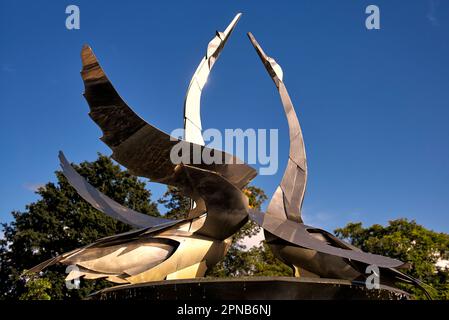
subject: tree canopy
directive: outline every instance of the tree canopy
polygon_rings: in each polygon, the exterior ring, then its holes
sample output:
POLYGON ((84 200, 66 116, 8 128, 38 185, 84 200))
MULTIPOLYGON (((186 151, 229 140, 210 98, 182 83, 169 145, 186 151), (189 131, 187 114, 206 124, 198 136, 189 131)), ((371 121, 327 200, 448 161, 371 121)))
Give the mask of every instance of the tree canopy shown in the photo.
MULTIPOLYGON (((438 233, 427 229, 413 221, 409 221, 406 219, 397 219, 389 222, 388 226, 383 226, 376 224, 370 227, 364 228, 361 223, 349 223, 344 227, 335 230, 335 234, 339 237, 348 241, 354 245, 367 252, 384 255, 410 263, 410 269, 405 272, 414 277, 433 287, 429 292, 434 299, 449 299, 449 264, 445 266, 440 266, 438 262, 446 261, 449 263, 449 235, 444 233, 438 233)), ((404 285, 404 289, 413 293, 417 299, 424 298, 422 291, 411 286, 404 285)))

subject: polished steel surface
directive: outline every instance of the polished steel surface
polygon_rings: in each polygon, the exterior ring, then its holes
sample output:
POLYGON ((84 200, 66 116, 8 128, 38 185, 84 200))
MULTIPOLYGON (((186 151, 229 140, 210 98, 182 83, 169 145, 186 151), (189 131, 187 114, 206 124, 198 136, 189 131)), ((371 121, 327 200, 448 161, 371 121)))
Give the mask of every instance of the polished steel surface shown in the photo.
MULTIPOLYGON (((132 174, 149 178, 153 181, 177 187, 184 190, 183 185, 174 179, 176 165, 170 160, 170 154, 176 144, 182 150, 191 150, 187 158, 187 164, 217 172, 225 177, 241 189, 250 182, 257 174, 255 170, 232 155, 219 150, 207 148, 201 145, 179 140, 159 130, 143 120, 124 102, 110 82, 89 46, 84 46, 81 53, 83 68, 81 73, 85 86, 84 95, 91 109, 90 114, 91 118, 99 125, 103 132, 102 140, 113 150, 112 158, 128 169, 132 174), (219 163, 205 164, 201 156, 198 163, 198 155, 207 154, 213 154, 215 159, 221 159, 219 163)), ((184 193, 196 203, 186 215, 189 219, 196 217, 206 212, 204 201, 198 195, 184 193)), ((238 19, 239 14, 228 28, 226 40, 238 19)), ((225 42, 224 40, 215 53, 211 54, 209 58, 217 57, 225 42)), ((189 114, 193 114, 191 110, 189 114)))
MULTIPOLYGON (((216 31, 216 36, 209 42, 205 55, 198 66, 190 82, 186 95, 184 103, 184 141, 191 142, 200 145, 204 145, 204 140, 202 135, 201 114, 201 99, 202 91, 206 83, 213 66, 217 60, 233 30, 240 19, 241 13, 238 13, 227 27, 224 32, 216 31)), ((205 212, 205 205, 203 199, 199 198, 192 198, 190 204, 190 210, 188 216, 190 218, 197 216, 205 212)))
POLYGON ((184 140, 200 145, 204 145, 204 141, 202 135, 202 130, 200 110, 201 98, 202 91, 206 83, 213 66, 221 53, 229 37, 240 19, 241 13, 238 13, 223 32, 216 31, 216 35, 209 43, 207 47, 206 54, 201 61, 194 74, 189 85, 185 99, 184 106, 184 123, 185 135, 184 140))
POLYGON ((207 215, 203 226, 194 233, 217 239, 223 240, 231 236, 241 228, 248 221, 248 199, 242 191, 222 176, 217 173, 189 166, 183 166, 183 170, 187 178, 190 182, 190 185, 194 190, 205 202, 207 210, 207 215))

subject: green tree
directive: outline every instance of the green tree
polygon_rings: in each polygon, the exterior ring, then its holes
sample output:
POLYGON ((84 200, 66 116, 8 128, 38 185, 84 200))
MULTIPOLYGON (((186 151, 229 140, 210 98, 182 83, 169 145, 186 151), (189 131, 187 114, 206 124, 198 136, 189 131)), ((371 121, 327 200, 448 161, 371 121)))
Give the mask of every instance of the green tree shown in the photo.
MULTIPOLYGON (((0 298, 5 299, 32 296, 36 286, 43 286, 44 282, 34 282, 20 276, 24 270, 57 255, 93 242, 99 238, 127 231, 130 227, 107 216, 95 209, 81 198, 69 184, 61 172, 56 171, 56 183, 50 182, 36 192, 41 199, 26 206, 26 210, 22 212, 12 212, 14 220, 7 224, 2 224, 4 237, 0 242, 0 298)), ((84 162, 74 168, 95 187, 116 201, 139 212, 155 216, 159 216, 156 203, 151 201, 151 192, 145 189, 145 183, 139 180, 113 163, 110 158, 99 154, 98 160, 91 162, 84 162)), ((81 281, 80 290, 68 290, 65 285, 65 266, 57 265, 43 271, 42 276, 52 284, 51 288, 44 289, 52 299, 81 298, 94 291, 109 285, 106 281, 81 281)))
MULTIPOLYGON (((339 237, 348 241, 367 252, 384 255, 411 263, 411 268, 405 272, 431 286, 435 290, 429 290, 430 294, 436 299, 449 299, 449 269, 442 267, 438 267, 437 262, 443 260, 449 260, 449 235, 444 233, 438 233, 427 229, 413 221, 409 221, 406 219, 397 219, 389 222, 388 226, 384 227, 376 224, 368 228, 364 228, 361 223, 349 223, 344 228, 336 229, 335 234, 339 237)), ((404 289, 414 294, 419 299, 424 297, 423 293, 419 289, 406 285, 404 289)))
POLYGON ((275 257, 273 253, 267 244, 263 240, 262 247, 254 247, 249 250, 248 255, 249 264, 252 266, 250 275, 254 276, 293 276, 293 272, 292 268, 283 263, 275 257))
POLYGON ((186 218, 187 214, 190 209, 190 199, 182 194, 178 188, 172 186, 168 186, 166 191, 162 197, 157 202, 165 206, 168 210, 165 214, 166 217, 170 219, 181 219, 186 218))
POLYGON ((51 290, 52 286, 51 282, 46 278, 42 278, 32 277, 26 282, 25 286, 26 290, 19 298, 21 300, 50 300, 51 297, 47 291, 51 290))

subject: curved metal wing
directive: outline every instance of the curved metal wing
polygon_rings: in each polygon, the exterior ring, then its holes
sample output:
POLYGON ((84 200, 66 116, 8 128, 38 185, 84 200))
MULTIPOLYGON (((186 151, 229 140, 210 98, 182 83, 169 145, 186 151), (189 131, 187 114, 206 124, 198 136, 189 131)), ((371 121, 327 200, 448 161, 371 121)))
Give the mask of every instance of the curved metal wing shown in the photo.
MULTIPOLYGON (((192 195, 196 198, 204 199, 204 206, 207 210, 207 216, 204 224, 196 233, 218 239, 225 239, 236 232, 247 219, 248 200, 241 190, 235 186, 222 176, 214 172, 185 165, 181 165, 176 168, 175 173, 177 183, 185 194, 192 195)), ((165 227, 174 225, 185 220, 172 220, 146 215, 125 207, 105 195, 88 183, 69 163, 61 151, 59 156, 63 173, 72 187, 77 191, 79 195, 96 209, 117 220, 135 227, 149 229, 153 232, 158 226, 165 227)))
POLYGON ((184 121, 185 135, 184 139, 189 142, 192 142, 200 145, 204 145, 204 141, 202 135, 202 130, 200 112, 200 107, 202 90, 207 80, 211 70, 214 64, 218 58, 232 32, 240 18, 241 13, 238 13, 227 27, 224 32, 216 31, 216 36, 209 42, 206 53, 197 68, 192 78, 187 91, 184 104, 184 121))
POLYGON ((289 128, 290 144, 288 163, 281 182, 274 194, 267 208, 267 214, 273 215, 302 223, 301 210, 306 187, 307 175, 307 165, 305 149, 303 137, 300 125, 293 105, 283 81, 283 73, 281 68, 274 59, 266 55, 252 34, 248 32, 248 36, 252 44, 278 89, 287 119, 289 128))
POLYGON ((36 273, 67 258, 73 257, 77 254, 79 254, 88 249, 105 247, 109 245, 124 243, 128 243, 133 240, 139 239, 139 237, 146 236, 174 227, 178 224, 181 224, 185 222, 184 220, 179 220, 177 221, 171 220, 166 223, 150 227, 133 230, 127 232, 101 238, 87 245, 59 255, 55 257, 49 259, 25 271, 24 274, 36 273))
POLYGON ((398 260, 353 249, 354 247, 333 236, 329 233, 323 230, 312 227, 286 219, 280 218, 273 215, 268 215, 256 210, 250 210, 249 217, 265 230, 290 243, 320 252, 345 258, 380 267, 389 268, 397 268, 402 266, 404 263, 398 260), (332 238, 332 240, 337 242, 340 247, 332 246, 312 236, 308 230, 322 233, 332 238))
POLYGON ((62 172, 67 179, 69 183, 78 193, 82 198, 98 210, 111 217, 124 223, 137 228, 141 228, 152 227, 172 222, 176 223, 177 221, 146 215, 123 206, 102 193, 87 182, 70 164, 62 152, 60 152, 59 156, 62 172))
POLYGON ((189 193, 197 194, 204 200, 207 211, 206 219, 202 227, 194 233, 220 240, 227 239, 240 229, 248 221, 248 199, 242 191, 224 177, 214 172, 189 166, 181 166, 183 174, 187 181, 183 184, 193 189, 189 193))
POLYGON ((174 170, 176 165, 171 160, 170 153, 177 144, 181 150, 192 150, 197 152, 189 152, 187 162, 194 166, 216 172, 222 175, 238 187, 241 188, 247 184, 257 175, 256 170, 245 164, 234 156, 218 150, 208 148, 200 145, 179 140, 163 132, 141 119, 121 98, 107 77, 89 46, 84 46, 81 54, 83 66, 81 73, 85 86, 84 95, 90 107, 90 116, 99 126, 103 132, 102 140, 113 150, 112 158, 125 167, 134 175, 146 177, 155 182, 177 186, 173 178, 174 170), (202 157, 198 161, 197 157, 201 154, 213 154, 215 159, 220 159, 221 163, 204 164, 202 157))

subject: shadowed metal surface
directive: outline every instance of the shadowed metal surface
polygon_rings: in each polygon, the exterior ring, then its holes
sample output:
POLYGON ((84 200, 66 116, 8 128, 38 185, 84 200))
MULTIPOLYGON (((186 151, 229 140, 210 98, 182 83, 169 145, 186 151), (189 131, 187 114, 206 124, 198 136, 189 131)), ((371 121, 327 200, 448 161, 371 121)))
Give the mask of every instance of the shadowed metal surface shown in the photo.
POLYGON ((87 245, 59 255, 55 257, 49 259, 27 270, 26 273, 34 273, 39 272, 45 268, 55 264, 63 261, 78 254, 81 254, 88 249, 104 247, 111 246, 122 243, 127 243, 131 239, 139 239, 139 237, 143 237, 145 235, 151 235, 156 233, 161 232, 172 227, 176 227, 185 221, 180 222, 163 224, 153 227, 144 228, 131 231, 106 237, 99 239, 92 243, 87 245))
POLYGON ((190 221, 185 221, 176 225, 162 228, 150 228, 106 238, 101 239, 91 244, 48 260, 29 270, 28 272, 39 272, 43 269, 56 263, 62 263, 68 265, 76 265, 79 269, 73 269, 66 279, 81 277, 88 279, 104 278, 109 281, 117 283, 137 283, 164 279, 168 277, 175 278, 203 276, 205 271, 219 261, 225 254, 230 242, 212 239, 196 235, 191 232, 196 228, 193 220, 201 220, 200 217, 190 221), (184 270, 189 271, 184 271, 184 275, 172 275, 184 270))
POLYGON ((203 226, 194 233, 217 239, 223 240, 231 236, 241 228, 248 221, 248 200, 244 193, 225 178, 217 173, 189 166, 183 166, 183 169, 191 185, 204 201, 207 211, 206 219, 203 226))
POLYGON ((280 185, 276 190, 271 200, 266 213, 255 210, 250 210, 250 218, 257 223, 265 230, 289 243, 323 253, 384 267, 398 267, 404 264, 400 261, 382 256, 365 253, 335 237, 326 231, 308 226, 302 223, 300 212, 305 192, 307 173, 307 167, 304 143, 298 119, 289 95, 283 81, 283 72, 279 64, 265 53, 253 35, 248 32, 248 37, 273 81, 278 89, 288 122, 290 139, 289 160, 280 185), (313 229, 313 233, 308 232, 313 229))
POLYGON ((204 141, 202 135, 201 115, 200 114, 201 97, 202 91, 206 83, 211 70, 223 49, 228 39, 240 18, 241 14, 239 12, 223 32, 216 31, 216 36, 208 43, 206 54, 201 61, 194 74, 188 88, 184 104, 184 121, 185 135, 184 139, 189 142, 195 143, 200 145, 204 145, 204 141))

